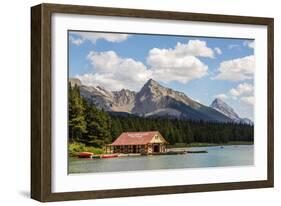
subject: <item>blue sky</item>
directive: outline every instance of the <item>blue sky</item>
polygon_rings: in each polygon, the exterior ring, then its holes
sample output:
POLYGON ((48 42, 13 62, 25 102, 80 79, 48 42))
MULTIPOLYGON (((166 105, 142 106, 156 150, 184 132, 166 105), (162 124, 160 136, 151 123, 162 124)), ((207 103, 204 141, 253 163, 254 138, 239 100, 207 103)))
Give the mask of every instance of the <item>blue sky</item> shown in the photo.
POLYGON ((92 85, 99 85, 104 87, 109 90, 118 90, 123 88, 138 91, 148 79, 152 78, 164 86, 183 92, 188 96, 196 100, 205 105, 208 105, 217 97, 229 104, 242 117, 246 117, 253 120, 254 91, 254 41, 245 39, 216 38, 158 35, 128 34, 111 33, 89 32, 83 32, 69 31, 69 77, 75 77, 80 79, 83 84, 92 85))

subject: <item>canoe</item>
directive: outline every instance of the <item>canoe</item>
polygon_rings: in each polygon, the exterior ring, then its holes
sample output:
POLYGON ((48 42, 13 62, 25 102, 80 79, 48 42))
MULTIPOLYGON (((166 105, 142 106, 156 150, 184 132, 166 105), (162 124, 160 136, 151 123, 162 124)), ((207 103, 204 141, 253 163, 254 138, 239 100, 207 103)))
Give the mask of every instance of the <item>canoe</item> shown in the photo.
POLYGON ((113 158, 118 157, 118 154, 105 154, 100 156, 102 157, 100 158, 113 158))
POLYGON ((89 152, 80 152, 78 155, 79 158, 91 158, 93 155, 93 153, 89 152))
POLYGON ((122 154, 118 154, 118 157, 128 157, 129 155, 130 154, 126 154, 120 153, 122 154))

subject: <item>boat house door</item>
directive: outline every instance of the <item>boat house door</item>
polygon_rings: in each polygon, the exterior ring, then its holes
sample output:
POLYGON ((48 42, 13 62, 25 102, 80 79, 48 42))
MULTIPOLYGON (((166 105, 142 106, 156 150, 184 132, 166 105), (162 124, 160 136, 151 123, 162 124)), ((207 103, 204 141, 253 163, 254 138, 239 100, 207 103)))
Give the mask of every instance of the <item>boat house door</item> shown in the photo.
POLYGON ((160 150, 159 144, 154 144, 153 147, 153 152, 157 153, 161 151, 160 150))

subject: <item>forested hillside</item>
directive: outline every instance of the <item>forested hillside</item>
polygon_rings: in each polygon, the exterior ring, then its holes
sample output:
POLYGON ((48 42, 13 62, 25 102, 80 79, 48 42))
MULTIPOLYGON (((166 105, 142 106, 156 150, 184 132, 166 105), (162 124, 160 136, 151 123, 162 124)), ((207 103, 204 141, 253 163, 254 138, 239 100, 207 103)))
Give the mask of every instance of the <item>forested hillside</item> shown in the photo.
POLYGON ((71 87, 69 84, 69 141, 83 143, 88 146, 101 147, 114 141, 122 132, 153 131, 159 131, 162 135, 170 144, 181 143, 203 142, 214 143, 226 143, 230 141, 253 141, 254 126, 244 124, 230 123, 208 122, 173 119, 167 117, 155 118, 146 118, 134 116, 133 115, 121 116, 111 115, 103 110, 97 109, 95 105, 86 101, 80 94, 79 87, 75 86, 71 87))

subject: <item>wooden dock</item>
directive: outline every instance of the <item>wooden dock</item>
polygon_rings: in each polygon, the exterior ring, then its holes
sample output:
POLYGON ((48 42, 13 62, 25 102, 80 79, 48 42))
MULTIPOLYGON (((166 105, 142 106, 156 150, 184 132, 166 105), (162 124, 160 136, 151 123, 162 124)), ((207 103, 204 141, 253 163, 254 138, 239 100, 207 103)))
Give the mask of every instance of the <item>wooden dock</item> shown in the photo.
POLYGON ((187 151, 187 153, 208 153, 207 150, 199 150, 197 151, 187 151))
POLYGON ((141 153, 122 153, 116 154, 118 153, 112 154, 106 154, 96 155, 92 153, 86 152, 82 152, 78 154, 78 157, 81 158, 89 158, 96 159, 107 158, 126 157, 134 157, 141 156, 160 155, 176 155, 193 154, 204 153, 208 153, 208 151, 206 150, 196 150, 192 151, 184 150, 170 150, 165 152, 141 153))

